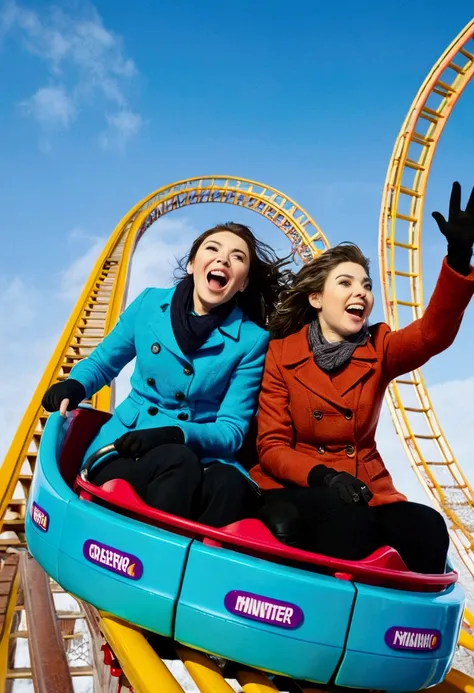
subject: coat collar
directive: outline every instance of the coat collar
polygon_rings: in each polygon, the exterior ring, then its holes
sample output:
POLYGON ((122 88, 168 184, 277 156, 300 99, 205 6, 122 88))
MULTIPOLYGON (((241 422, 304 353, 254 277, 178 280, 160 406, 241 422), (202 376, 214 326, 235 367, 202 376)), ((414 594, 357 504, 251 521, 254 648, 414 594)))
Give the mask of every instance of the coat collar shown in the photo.
POLYGON ((309 346, 308 335, 309 326, 305 325, 300 331, 283 340, 282 351, 282 366, 289 368, 294 368, 295 378, 302 384, 334 405, 341 407, 346 407, 343 397, 374 369, 374 365, 378 360, 370 339, 363 345, 356 347, 350 361, 334 380, 315 363, 314 358, 309 346), (337 380, 337 388, 333 382, 337 380))
MULTIPOLYGON (((154 333, 165 346, 176 355, 185 360, 189 360, 183 353, 178 345, 171 325, 170 316, 170 306, 176 287, 165 290, 156 306, 150 316, 149 324, 154 333), (165 327, 165 322, 169 324, 165 327)), ((235 341, 239 341, 241 325, 243 320, 243 313, 239 306, 235 306, 231 312, 219 327, 211 332, 207 339, 197 351, 199 353, 223 344, 225 335, 235 341)))

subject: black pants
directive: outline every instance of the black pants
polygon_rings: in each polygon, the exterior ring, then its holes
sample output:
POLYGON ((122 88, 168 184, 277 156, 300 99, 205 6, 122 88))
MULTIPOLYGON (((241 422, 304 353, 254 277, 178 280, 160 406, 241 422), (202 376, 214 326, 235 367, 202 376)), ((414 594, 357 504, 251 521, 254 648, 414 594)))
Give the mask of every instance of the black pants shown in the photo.
POLYGON ((287 488, 264 491, 264 503, 260 516, 272 531, 293 534, 294 543, 301 548, 318 553, 349 560, 360 560, 382 546, 388 545, 397 550, 410 570, 423 573, 444 573, 449 543, 449 534, 443 517, 431 507, 411 502, 400 502, 372 507, 359 503, 346 505, 335 491, 326 487, 306 488, 287 487, 287 488), (290 518, 291 527, 285 529, 284 516, 290 518))
POLYGON ((137 461, 132 459, 116 458, 92 471, 90 475, 92 483, 101 485, 110 480, 120 478, 130 483, 144 502, 154 508, 211 526, 220 527, 254 515, 257 511, 258 497, 250 481, 234 467, 217 462, 207 466, 203 465, 195 454, 185 445, 167 444, 152 449, 137 461))

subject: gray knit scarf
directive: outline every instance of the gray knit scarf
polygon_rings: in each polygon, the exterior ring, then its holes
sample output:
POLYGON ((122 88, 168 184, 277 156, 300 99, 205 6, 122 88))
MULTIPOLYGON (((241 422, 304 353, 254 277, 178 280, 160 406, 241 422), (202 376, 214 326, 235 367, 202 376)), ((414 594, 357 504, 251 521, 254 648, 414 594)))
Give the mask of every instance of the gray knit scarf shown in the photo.
POLYGON ((349 361, 355 349, 366 341, 368 336, 368 326, 366 322, 361 330, 357 333, 340 342, 328 342, 323 336, 319 322, 320 321, 316 319, 309 324, 308 338, 310 348, 314 355, 314 359, 317 365, 325 372, 330 372, 339 368, 349 361))

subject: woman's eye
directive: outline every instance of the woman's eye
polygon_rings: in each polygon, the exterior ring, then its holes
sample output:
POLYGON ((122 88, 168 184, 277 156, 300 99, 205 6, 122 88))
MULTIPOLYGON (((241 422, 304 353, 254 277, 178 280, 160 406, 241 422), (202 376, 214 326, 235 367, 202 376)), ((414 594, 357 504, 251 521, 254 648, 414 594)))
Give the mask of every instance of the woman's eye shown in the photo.
POLYGON ((340 283, 341 285, 346 286, 350 286, 350 282, 347 280, 342 280, 340 283))
POLYGON ((209 245, 209 246, 206 247, 206 249, 214 251, 217 251, 217 247, 209 245))
POLYGON ((365 287, 366 290, 368 291, 372 291, 372 287, 373 288, 371 284, 367 284, 365 287))
POLYGON ((233 256, 234 258, 235 259, 241 262, 245 261, 244 260, 243 256, 237 254, 233 256))

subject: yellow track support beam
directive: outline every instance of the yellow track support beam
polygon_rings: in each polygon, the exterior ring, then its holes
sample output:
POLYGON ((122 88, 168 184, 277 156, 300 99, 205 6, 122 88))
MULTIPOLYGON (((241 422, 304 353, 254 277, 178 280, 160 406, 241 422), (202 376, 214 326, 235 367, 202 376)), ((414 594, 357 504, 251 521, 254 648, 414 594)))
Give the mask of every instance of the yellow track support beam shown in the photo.
MULTIPOLYGON (((471 677, 457 670, 453 669, 448 673, 446 678, 445 683, 440 685, 447 685, 452 687, 458 691, 464 691, 464 693, 474 693, 474 679, 471 677)), ((435 691, 440 687, 435 687, 435 691)))
POLYGON ((194 682, 201 693, 234 693, 232 688, 224 679, 218 666, 204 654, 195 650, 182 646, 176 648, 178 654, 194 682))
MULTIPOLYGON (((183 693, 183 690, 171 673, 146 640, 140 630, 113 617, 101 612, 100 626, 105 638, 119 661, 125 675, 136 693, 183 693)), ((216 688, 216 693, 220 692, 216 688)))
POLYGON ((18 594, 20 582, 20 571, 17 570, 9 595, 3 626, 0 638, 0 693, 5 693, 7 679, 10 639, 10 633, 12 626, 18 594))
POLYGON ((267 676, 260 672, 252 670, 244 670, 238 672, 237 679, 244 693, 273 693, 278 690, 276 687, 267 676))

